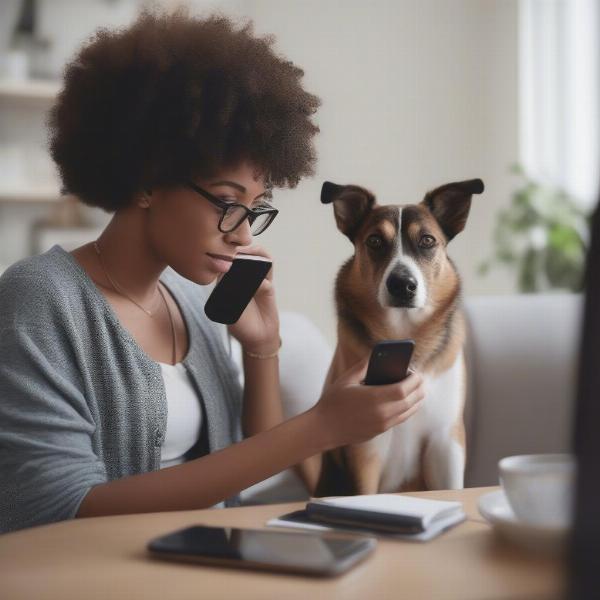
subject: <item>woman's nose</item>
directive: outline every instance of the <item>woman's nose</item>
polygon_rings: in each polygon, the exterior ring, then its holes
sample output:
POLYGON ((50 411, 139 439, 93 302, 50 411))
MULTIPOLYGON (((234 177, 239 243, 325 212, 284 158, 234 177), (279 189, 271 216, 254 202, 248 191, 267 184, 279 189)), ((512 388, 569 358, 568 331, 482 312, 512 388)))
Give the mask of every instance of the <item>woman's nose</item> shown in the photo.
POLYGON ((245 219, 236 229, 226 234, 226 242, 239 246, 246 246, 251 244, 253 237, 251 233, 250 224, 248 219, 245 219))

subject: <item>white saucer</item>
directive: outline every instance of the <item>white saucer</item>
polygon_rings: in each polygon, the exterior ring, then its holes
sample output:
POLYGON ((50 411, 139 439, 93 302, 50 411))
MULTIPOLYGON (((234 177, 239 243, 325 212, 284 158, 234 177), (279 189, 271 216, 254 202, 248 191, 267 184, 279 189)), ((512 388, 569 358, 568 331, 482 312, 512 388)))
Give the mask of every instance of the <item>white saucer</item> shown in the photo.
POLYGON ((515 543, 524 548, 547 554, 554 554, 561 553, 565 548, 569 531, 569 527, 551 527, 528 524, 516 518, 502 489, 484 494, 479 498, 478 505, 480 514, 491 523, 500 536, 515 543))

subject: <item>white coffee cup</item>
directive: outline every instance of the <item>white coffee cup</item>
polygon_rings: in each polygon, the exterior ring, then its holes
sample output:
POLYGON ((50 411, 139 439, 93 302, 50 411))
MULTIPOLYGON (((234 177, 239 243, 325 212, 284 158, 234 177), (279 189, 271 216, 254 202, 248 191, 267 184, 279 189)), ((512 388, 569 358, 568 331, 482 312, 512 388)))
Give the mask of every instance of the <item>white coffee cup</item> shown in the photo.
POLYGON ((517 518, 528 524, 549 527, 561 528, 568 527, 572 521, 572 516, 576 465, 574 456, 570 454, 536 454, 512 456, 499 460, 500 483, 517 518))

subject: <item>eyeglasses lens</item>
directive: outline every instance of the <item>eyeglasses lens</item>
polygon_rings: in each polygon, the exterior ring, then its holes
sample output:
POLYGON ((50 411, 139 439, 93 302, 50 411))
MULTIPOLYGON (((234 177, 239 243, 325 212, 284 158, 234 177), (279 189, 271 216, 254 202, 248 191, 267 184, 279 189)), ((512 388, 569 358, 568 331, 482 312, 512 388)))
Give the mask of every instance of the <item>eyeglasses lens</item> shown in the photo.
MULTIPOLYGON (((244 221, 247 216, 246 211, 240 207, 230 207, 227 211, 222 221, 221 226, 224 231, 232 231, 238 227, 244 221)), ((249 215, 250 227, 252 235, 257 235, 266 229, 271 220, 271 213, 261 213, 257 214, 249 215)))
POLYGON ((256 216, 251 223, 251 231, 252 235, 257 235, 264 231, 271 222, 272 216, 270 213, 264 213, 256 216))

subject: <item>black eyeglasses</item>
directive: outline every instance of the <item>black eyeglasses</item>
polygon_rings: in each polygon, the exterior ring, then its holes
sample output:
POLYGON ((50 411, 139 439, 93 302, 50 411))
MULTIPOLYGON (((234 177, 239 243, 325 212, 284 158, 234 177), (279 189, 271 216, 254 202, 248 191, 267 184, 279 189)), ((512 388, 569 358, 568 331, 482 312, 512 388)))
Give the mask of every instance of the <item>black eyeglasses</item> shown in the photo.
POLYGON ((189 181, 185 184, 197 193, 222 210, 222 214, 219 220, 218 227, 222 233, 227 233, 233 231, 238 227, 247 219, 249 220, 251 233, 254 236, 258 235, 266 230, 278 214, 278 210, 270 206, 260 206, 254 209, 250 209, 243 205, 238 203, 230 203, 224 201, 189 181))

